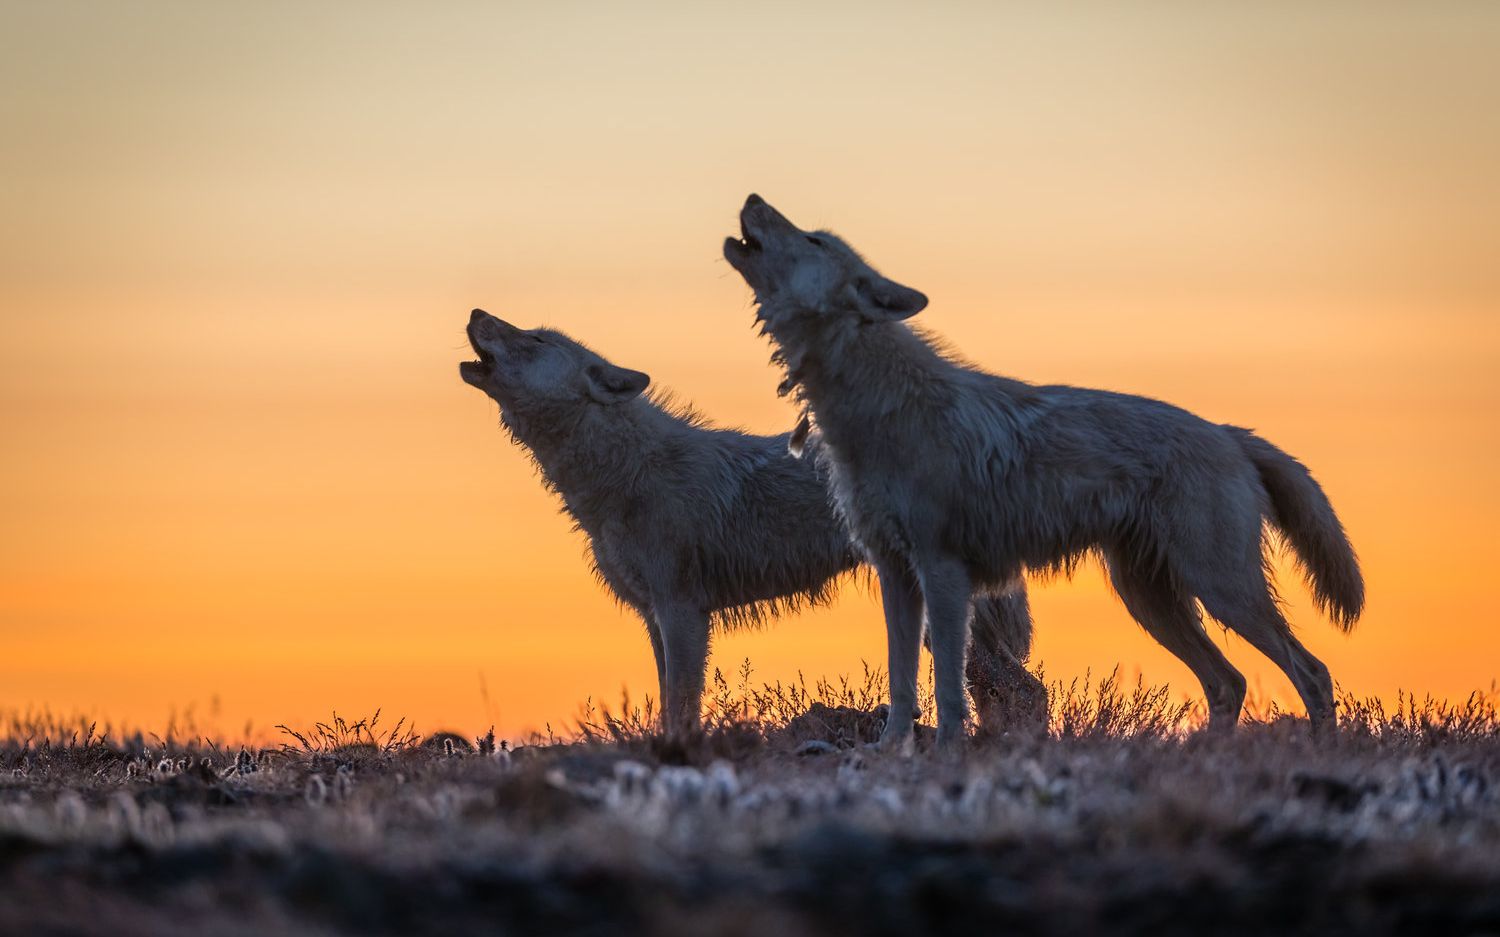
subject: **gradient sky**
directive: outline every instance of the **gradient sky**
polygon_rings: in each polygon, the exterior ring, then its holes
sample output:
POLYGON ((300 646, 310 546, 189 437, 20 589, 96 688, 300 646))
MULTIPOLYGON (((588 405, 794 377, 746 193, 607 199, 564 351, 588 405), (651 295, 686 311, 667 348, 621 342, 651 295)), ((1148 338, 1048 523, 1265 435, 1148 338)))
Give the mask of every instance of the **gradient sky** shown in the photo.
MULTIPOLYGON (((259 4, 2 2, 0 18, 0 709, 50 708, 158 727, 186 706, 225 730, 386 709, 429 729, 563 725, 584 699, 654 692, 654 667, 640 624, 616 608, 587 572, 581 543, 498 426, 494 405, 457 379, 467 311, 476 304, 525 325, 552 324, 672 389, 718 421, 772 433, 792 425, 741 282, 718 255, 745 194, 759 191, 801 224, 836 228, 887 273, 929 294, 921 321, 985 367, 1029 380, 1091 385, 1161 397, 1216 420, 1251 426, 1310 465, 1338 507, 1366 567, 1370 609, 1350 638, 1318 619, 1289 570, 1281 579, 1294 624, 1347 690, 1462 695, 1500 674, 1492 556, 1500 499, 1500 7, 1490 3, 1301 5, 692 4, 259 4)), ((1035 585, 1036 658, 1054 679, 1124 667, 1198 698, 1197 683, 1133 624, 1091 565, 1072 582, 1035 585)), ((851 588, 836 606, 718 641, 713 662, 729 671, 748 655, 762 680, 851 673, 886 656, 877 601, 851 588)), ((1239 640, 1212 629, 1230 656, 1268 697, 1292 698, 1287 680, 1239 640)))

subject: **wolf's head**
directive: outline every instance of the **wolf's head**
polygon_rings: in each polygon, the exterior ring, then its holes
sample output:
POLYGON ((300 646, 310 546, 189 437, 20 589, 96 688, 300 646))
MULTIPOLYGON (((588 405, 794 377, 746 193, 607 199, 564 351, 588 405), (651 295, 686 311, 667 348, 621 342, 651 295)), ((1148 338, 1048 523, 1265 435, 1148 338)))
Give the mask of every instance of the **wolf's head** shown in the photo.
POLYGON ((779 320, 804 315, 856 317, 865 321, 894 321, 908 318, 925 308, 928 300, 922 293, 881 276, 839 237, 824 231, 802 231, 758 195, 750 194, 740 214, 741 238, 726 238, 723 255, 754 290, 761 315, 774 328, 779 320))
POLYGON ((644 373, 617 366, 565 335, 548 329, 523 330, 475 308, 467 325, 467 336, 479 360, 460 363, 460 375, 465 382, 485 392, 499 404, 509 423, 514 417, 581 414, 589 408, 614 406, 635 398, 645 390, 651 378, 644 373))

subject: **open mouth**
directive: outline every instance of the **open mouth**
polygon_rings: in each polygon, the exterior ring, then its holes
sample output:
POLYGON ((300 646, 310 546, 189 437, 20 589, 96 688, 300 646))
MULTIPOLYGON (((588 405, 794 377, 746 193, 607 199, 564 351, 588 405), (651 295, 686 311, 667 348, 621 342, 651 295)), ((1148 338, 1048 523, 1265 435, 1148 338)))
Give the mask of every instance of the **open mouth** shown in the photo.
POLYGON ((739 244, 743 249, 750 251, 758 251, 763 247, 752 231, 749 216, 750 208, 748 204, 741 212, 739 217, 741 232, 739 244))
POLYGON ((478 356, 478 364, 488 367, 494 364, 497 356, 484 347, 476 333, 476 324, 471 322, 466 329, 466 334, 472 348, 478 356))
POLYGON ((726 239, 726 247, 731 249, 727 252, 742 255, 759 252, 762 246, 760 241, 746 230, 742 230, 742 235, 739 239, 731 237, 726 239))
POLYGON ((496 361, 496 356, 481 344, 474 332, 474 327, 472 323, 466 331, 471 347, 477 356, 477 360, 460 362, 460 375, 468 383, 481 386, 491 373, 496 361))
POLYGON ((761 250, 762 244, 750 231, 742 216, 741 223, 741 237, 737 238, 731 236, 725 239, 724 252, 725 256, 735 268, 743 273, 747 270, 743 265, 752 254, 758 254, 761 250))
POLYGON ((464 375, 478 377, 490 374, 495 362, 495 356, 480 350, 478 360, 460 362, 460 370, 464 375))

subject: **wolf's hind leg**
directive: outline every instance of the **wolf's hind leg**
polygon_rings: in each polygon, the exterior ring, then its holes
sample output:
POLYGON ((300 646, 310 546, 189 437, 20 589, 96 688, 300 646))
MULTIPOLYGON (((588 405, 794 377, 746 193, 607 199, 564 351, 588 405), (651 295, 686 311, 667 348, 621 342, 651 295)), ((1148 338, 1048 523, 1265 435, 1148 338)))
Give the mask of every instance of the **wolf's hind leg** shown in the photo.
POLYGON ((900 559, 876 562, 888 639, 888 670, 890 686, 890 702, 886 723, 878 743, 881 750, 905 754, 912 750, 916 704, 917 674, 922 634, 922 594, 915 576, 900 559))
POLYGON ((1214 583, 1197 593, 1209 615, 1241 635, 1245 640, 1272 660, 1290 679, 1303 702, 1314 730, 1322 731, 1333 727, 1335 710, 1331 677, 1325 665, 1308 651, 1295 637, 1266 585, 1263 571, 1257 562, 1252 574, 1244 574, 1238 584, 1214 583))
POLYGON ((1231 730, 1238 721, 1246 692, 1246 682, 1206 633, 1198 611, 1192 600, 1179 594, 1163 572, 1143 572, 1123 558, 1112 556, 1109 561, 1111 582, 1130 613, 1153 638, 1190 668, 1201 684, 1209 707, 1211 730, 1231 730))
POLYGON ((968 646, 972 608, 972 583, 962 564, 948 557, 922 562, 918 568, 934 664, 938 717, 937 743, 940 748, 953 749, 965 738, 968 707, 965 691, 965 654, 968 646))

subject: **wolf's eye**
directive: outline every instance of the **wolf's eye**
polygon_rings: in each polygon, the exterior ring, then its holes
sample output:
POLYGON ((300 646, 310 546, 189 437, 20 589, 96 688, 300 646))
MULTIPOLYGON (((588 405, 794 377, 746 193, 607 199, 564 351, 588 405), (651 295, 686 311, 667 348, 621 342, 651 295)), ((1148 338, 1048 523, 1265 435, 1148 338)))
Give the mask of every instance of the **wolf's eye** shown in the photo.
POLYGON ((812 244, 819 247, 824 246, 824 242, 816 237, 808 235, 809 236, 805 236, 807 241, 812 244))

